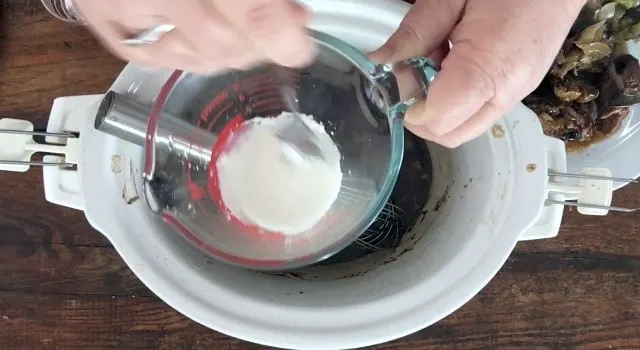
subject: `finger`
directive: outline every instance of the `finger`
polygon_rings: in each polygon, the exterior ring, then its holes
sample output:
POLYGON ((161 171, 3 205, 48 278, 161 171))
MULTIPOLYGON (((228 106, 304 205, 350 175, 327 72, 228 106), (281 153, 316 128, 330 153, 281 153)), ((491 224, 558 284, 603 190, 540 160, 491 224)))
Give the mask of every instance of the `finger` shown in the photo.
POLYGON ((169 14, 169 19, 184 35, 198 53, 206 59, 210 60, 212 67, 228 66, 228 62, 233 62, 234 56, 254 50, 248 39, 240 34, 224 16, 219 13, 217 8, 209 1, 167 1, 164 11, 169 14))
POLYGON ((410 124, 405 122, 405 128, 415 135, 423 139, 431 141, 438 143, 437 140, 440 138, 434 134, 424 126, 422 125, 416 125, 410 124))
POLYGON ((198 53, 182 31, 178 29, 165 34, 152 44, 142 46, 132 47, 127 50, 127 54, 131 57, 134 62, 149 62, 153 66, 160 68, 167 68, 187 70, 189 67, 201 64, 207 60, 198 53))
POLYGON ((123 45, 122 40, 159 23, 159 17, 150 13, 148 6, 142 6, 145 2, 136 2, 132 5, 121 2, 113 2, 111 6, 101 2, 92 2, 93 6, 83 2, 86 6, 82 10, 84 18, 89 19, 89 28, 110 51, 122 59, 150 67, 179 68, 194 64, 197 57, 183 34, 176 30, 165 35, 153 45, 134 47, 123 45), (109 19, 117 17, 117 22, 109 19), (124 7, 128 11, 121 11, 124 7))
POLYGON ((475 2, 465 8, 465 17, 451 34, 453 46, 448 56, 443 60, 440 72, 431 87, 425 103, 409 111, 407 117, 410 122, 425 125, 436 135, 450 138, 450 144, 456 145, 459 139, 471 139, 458 134, 466 130, 476 136, 481 132, 474 128, 484 125, 488 127, 492 121, 499 119, 503 113, 517 103, 537 86, 551 63, 581 7, 577 2, 558 2, 554 0, 542 0, 534 2, 492 1, 493 7, 487 7, 488 2, 475 2), (540 22, 538 18, 545 18, 549 22, 540 22), (551 27, 547 23, 555 23, 551 27))
POLYGON ((275 62, 287 66, 300 66, 310 63, 314 56, 314 45, 299 19, 300 6, 292 6, 288 0, 262 0, 244 1, 212 0, 217 5, 218 11, 225 15, 232 24, 251 41, 256 50, 275 62))
POLYGON ((456 129, 442 136, 436 135, 429 131, 428 139, 449 148, 455 148, 485 133, 491 126, 497 120, 506 112, 502 107, 494 105, 492 102, 487 102, 472 116, 456 129))
POLYGON ((440 67, 441 64, 444 59, 448 54, 450 51, 449 41, 446 41, 427 55, 434 63, 436 67, 440 67))
MULTIPOLYGON (((257 50, 247 37, 241 33, 231 24, 227 18, 220 14, 212 1, 208 0, 201 0, 200 4, 204 12, 208 14, 208 19, 202 19, 203 24, 207 20, 213 24, 209 26, 209 30, 213 30, 216 34, 210 38, 206 38, 201 35, 196 37, 203 39, 204 47, 200 49, 206 57, 210 59, 208 63, 198 68, 198 72, 209 72, 225 68, 230 68, 244 70, 252 68, 266 59, 265 55, 257 50)), ((308 13, 303 6, 296 3, 291 3, 292 8, 294 15, 294 19, 300 23, 305 23, 308 19, 308 13)), ((199 29, 194 29, 194 35, 198 34, 199 29)))
POLYGON ((464 6, 465 0, 418 0, 404 18, 395 32, 381 47, 370 54, 371 59, 379 63, 395 62, 413 57, 429 55, 445 41, 458 21, 464 6))
POLYGON ((426 125, 417 125, 405 123, 407 129, 414 134, 422 138, 439 144, 449 148, 455 148, 485 133, 495 121, 495 115, 501 115, 505 112, 500 110, 489 102, 484 105, 470 118, 459 127, 451 132, 442 136, 434 134, 426 125))
POLYGON ((289 1, 290 5, 292 9, 293 15, 294 20, 298 23, 302 25, 306 25, 309 21, 310 20, 309 11, 306 7, 301 4, 294 1, 289 1))
POLYGON ((156 24, 157 20, 157 16, 151 14, 144 1, 136 1, 128 2, 125 0, 115 0, 107 2, 98 0, 85 0, 74 3, 74 7, 87 22, 88 27, 109 50, 118 56, 125 58, 128 48, 120 44, 121 40, 156 24))
POLYGON ((496 94, 496 86, 494 82, 494 74, 477 62, 486 62, 478 57, 467 58, 463 53, 466 49, 464 44, 454 45, 448 56, 443 60, 440 71, 430 87, 425 100, 420 101, 411 107, 407 112, 405 119, 408 123, 416 125, 426 125, 436 135, 442 136, 457 128, 480 109, 486 102, 494 98, 496 94))
POLYGON ((122 29, 116 24, 111 24, 105 29, 101 30, 101 32, 112 37, 121 39, 114 40, 111 46, 123 58, 128 61, 134 62, 148 67, 161 68, 184 69, 189 66, 197 65, 205 59, 197 53, 181 31, 177 29, 165 34, 152 44, 148 45, 132 46, 128 46, 121 43, 122 38, 127 37, 126 33, 131 31, 122 29))

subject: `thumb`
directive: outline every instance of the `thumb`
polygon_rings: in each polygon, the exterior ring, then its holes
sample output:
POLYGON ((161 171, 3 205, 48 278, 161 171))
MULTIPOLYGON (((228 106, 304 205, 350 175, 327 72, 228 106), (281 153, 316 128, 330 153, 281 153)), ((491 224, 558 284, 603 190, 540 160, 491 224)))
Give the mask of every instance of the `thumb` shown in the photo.
POLYGON ((584 2, 548 0, 526 1, 507 1, 479 0, 465 8, 465 17, 456 27, 451 36, 453 46, 441 65, 438 76, 430 86, 426 99, 414 104, 405 114, 405 123, 428 129, 432 141, 451 147, 455 147, 484 133, 490 126, 536 87, 541 81, 557 54, 584 2), (544 23, 538 20, 545 17, 544 23))
POLYGON ((417 0, 408 13, 404 18, 395 32, 380 48, 370 53, 369 58, 378 63, 391 63, 418 56, 428 56, 441 47, 458 21, 464 8, 465 0, 417 0))

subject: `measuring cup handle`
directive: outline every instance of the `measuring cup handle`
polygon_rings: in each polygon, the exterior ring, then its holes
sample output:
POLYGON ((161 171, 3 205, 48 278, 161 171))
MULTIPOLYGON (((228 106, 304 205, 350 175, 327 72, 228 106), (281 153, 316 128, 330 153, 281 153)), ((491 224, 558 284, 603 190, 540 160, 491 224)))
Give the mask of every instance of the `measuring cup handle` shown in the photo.
POLYGON ((423 57, 416 57, 390 64, 379 65, 376 70, 383 73, 383 80, 388 80, 391 75, 398 88, 396 101, 391 101, 389 108, 389 116, 402 118, 407 110, 415 103, 425 98, 433 81, 437 74, 437 69, 435 63, 430 59, 423 57))

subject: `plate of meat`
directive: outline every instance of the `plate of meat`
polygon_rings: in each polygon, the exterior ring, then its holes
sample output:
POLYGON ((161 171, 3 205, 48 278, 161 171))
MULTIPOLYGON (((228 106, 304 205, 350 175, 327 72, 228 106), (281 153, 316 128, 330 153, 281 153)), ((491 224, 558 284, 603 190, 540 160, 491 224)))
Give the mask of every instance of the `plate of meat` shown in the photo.
MULTIPOLYGON (((545 134, 566 141, 568 172, 579 174, 584 167, 603 167, 611 170, 614 177, 629 178, 640 178, 640 87, 640 65, 638 61, 640 54, 640 0, 593 0, 588 2, 573 26, 563 46, 548 73, 538 88, 522 101, 538 115, 545 134)), ((615 188, 620 188, 627 183, 615 183, 615 188)))

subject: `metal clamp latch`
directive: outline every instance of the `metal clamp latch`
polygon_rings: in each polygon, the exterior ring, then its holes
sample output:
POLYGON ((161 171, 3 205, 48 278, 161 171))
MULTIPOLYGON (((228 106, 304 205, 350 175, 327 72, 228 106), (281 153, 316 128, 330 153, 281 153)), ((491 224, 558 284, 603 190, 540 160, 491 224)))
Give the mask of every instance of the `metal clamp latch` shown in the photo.
POLYGON ((51 133, 47 132, 34 131, 34 126, 30 121, 7 118, 2 118, 0 122, 0 170, 18 172, 26 172, 32 166, 47 166, 70 167, 77 166, 79 159, 79 140, 78 135, 70 132, 51 133), (32 161, 31 158, 36 153, 42 153, 60 155, 64 155, 64 161, 60 163, 58 162, 32 161), (48 136, 62 138, 66 139, 66 144, 37 143, 32 136, 48 136))

